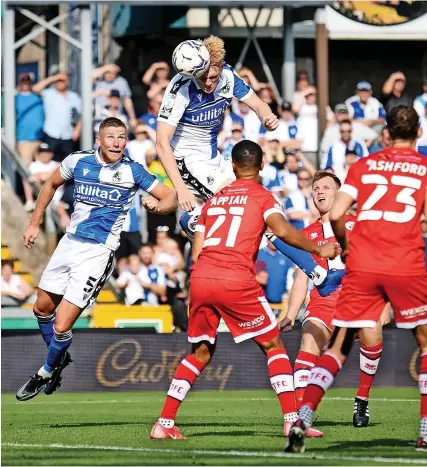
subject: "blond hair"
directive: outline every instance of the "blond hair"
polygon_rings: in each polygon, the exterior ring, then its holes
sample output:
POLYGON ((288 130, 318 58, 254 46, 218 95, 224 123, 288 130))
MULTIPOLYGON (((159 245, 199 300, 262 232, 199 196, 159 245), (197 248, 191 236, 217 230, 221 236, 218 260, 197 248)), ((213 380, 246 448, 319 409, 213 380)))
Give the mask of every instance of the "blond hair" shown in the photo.
POLYGON ((201 41, 208 50, 210 55, 211 66, 216 66, 221 67, 224 61, 225 55, 224 41, 220 38, 212 35, 201 41))

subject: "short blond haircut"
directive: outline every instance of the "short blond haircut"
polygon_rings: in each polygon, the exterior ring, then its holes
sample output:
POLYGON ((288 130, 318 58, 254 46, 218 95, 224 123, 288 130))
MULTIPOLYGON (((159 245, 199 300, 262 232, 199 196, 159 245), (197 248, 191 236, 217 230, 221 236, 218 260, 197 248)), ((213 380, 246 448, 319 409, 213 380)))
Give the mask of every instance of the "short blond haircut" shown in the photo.
POLYGON ((222 66, 225 58, 225 54, 224 41, 220 38, 212 35, 201 41, 208 50, 210 55, 211 66, 218 66, 218 67, 222 66))

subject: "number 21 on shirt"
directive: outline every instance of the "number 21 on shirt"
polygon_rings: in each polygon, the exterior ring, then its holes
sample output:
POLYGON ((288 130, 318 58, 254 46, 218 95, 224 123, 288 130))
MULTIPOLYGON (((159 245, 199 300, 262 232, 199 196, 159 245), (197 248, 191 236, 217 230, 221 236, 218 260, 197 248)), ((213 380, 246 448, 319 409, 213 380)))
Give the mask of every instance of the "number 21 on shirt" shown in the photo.
POLYGON ((235 243, 242 220, 242 217, 244 213, 244 207, 236 206, 228 207, 228 213, 225 208, 219 207, 212 207, 207 210, 207 216, 213 216, 217 217, 214 223, 207 233, 203 246, 203 247, 216 246, 220 244, 222 240, 225 240, 225 247, 234 247, 235 243), (218 230, 227 221, 227 214, 232 215, 231 220, 227 235, 225 239, 215 236, 218 234, 218 230))

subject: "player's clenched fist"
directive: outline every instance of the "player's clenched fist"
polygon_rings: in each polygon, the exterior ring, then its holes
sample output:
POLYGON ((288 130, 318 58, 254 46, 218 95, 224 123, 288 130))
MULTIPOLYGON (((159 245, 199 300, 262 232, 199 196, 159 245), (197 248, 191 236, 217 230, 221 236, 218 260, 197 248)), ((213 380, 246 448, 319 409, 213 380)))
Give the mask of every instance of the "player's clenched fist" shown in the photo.
POLYGON ((26 229, 24 232, 23 236, 24 242, 24 246, 29 249, 31 249, 35 241, 39 234, 39 226, 30 224, 26 229))
POLYGON ((294 321, 289 318, 290 317, 286 317, 280 321, 278 327, 279 325, 279 330, 282 332, 289 332, 293 329, 294 325, 294 321))
POLYGON ((275 130, 279 125, 279 121, 276 115, 272 113, 269 114, 263 118, 262 122, 264 127, 268 130, 271 131, 275 130))
POLYGON ((328 243, 319 247, 319 252, 316 254, 322 258, 328 258, 332 259, 338 256, 340 248, 337 244, 332 243, 328 243))
POLYGON ((159 208, 158 207, 159 203, 158 200, 151 196, 146 196, 148 197, 143 198, 143 205, 146 211, 155 214, 159 212, 159 208))

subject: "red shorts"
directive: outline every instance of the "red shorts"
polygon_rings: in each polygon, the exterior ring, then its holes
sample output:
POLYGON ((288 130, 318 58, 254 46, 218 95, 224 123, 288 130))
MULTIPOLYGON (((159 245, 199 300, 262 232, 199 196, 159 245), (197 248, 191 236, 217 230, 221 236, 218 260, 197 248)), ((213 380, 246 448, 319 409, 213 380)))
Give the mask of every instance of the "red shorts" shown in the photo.
POLYGON ((319 322, 332 332, 333 329, 332 320, 335 314, 336 308, 336 304, 340 293, 341 289, 326 297, 318 297, 309 301, 306 310, 303 315, 302 326, 306 323, 310 321, 314 321, 319 322))
POLYGON ((354 271, 356 272, 346 272, 343 282, 343 286, 338 301, 335 315, 332 324, 336 326, 347 328, 356 328, 375 327, 386 304, 389 301, 394 312, 394 317, 397 327, 411 329, 423 324, 427 324, 427 276, 394 276, 354 271))
POLYGON ((226 280, 212 279, 195 277, 190 279, 190 309, 188 333, 188 340, 192 343, 207 341, 213 344, 216 338, 218 326, 222 318, 230 331, 236 343, 252 338, 257 342, 265 342, 274 338, 279 335, 277 322, 260 286, 255 280, 247 282, 237 282, 226 280))

